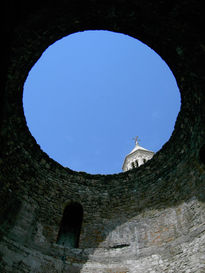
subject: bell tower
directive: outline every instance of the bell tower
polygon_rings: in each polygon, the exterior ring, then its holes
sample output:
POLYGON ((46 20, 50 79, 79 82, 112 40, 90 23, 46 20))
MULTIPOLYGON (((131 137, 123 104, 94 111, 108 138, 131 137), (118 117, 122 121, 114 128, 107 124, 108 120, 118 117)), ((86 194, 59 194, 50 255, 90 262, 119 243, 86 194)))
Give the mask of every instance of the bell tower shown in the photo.
POLYGON ((134 148, 125 158, 122 168, 124 172, 134 168, 136 168, 142 165, 152 158, 154 154, 154 152, 148 150, 140 146, 138 142, 139 142, 139 140, 138 135, 135 139, 135 146, 134 148))

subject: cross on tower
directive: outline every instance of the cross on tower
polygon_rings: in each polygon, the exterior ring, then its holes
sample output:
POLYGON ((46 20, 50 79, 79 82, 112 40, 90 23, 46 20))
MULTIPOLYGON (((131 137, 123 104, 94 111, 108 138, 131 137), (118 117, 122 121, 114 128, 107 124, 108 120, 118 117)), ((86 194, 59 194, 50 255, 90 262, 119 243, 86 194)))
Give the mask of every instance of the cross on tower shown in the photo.
POLYGON ((139 136, 137 136, 134 138, 132 139, 134 140, 137 145, 139 141, 140 141, 139 136))

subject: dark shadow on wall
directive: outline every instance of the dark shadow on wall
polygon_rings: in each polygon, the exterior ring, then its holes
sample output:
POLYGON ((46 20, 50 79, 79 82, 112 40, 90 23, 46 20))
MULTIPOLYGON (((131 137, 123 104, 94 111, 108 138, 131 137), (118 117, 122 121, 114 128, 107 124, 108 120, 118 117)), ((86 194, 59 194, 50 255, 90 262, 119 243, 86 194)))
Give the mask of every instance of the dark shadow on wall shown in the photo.
POLYGON ((202 163, 205 164, 205 143, 201 148, 199 152, 199 158, 202 163))
POLYGON ((6 199, 2 198, 0 200, 0 238, 1 240, 2 236, 7 236, 10 230, 15 226, 16 220, 17 220, 19 211, 20 211, 22 202, 20 201, 16 195, 9 192, 9 193, 6 199))

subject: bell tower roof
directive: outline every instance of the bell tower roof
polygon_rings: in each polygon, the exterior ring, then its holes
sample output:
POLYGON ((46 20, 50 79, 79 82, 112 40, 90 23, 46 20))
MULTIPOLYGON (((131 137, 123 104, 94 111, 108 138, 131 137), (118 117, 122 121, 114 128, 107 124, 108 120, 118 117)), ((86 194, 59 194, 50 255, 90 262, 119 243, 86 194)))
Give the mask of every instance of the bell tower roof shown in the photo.
POLYGON ((135 142, 135 146, 134 149, 128 154, 131 154, 138 150, 139 150, 150 151, 144 148, 139 145, 139 141, 140 141, 138 136, 134 138, 135 142))

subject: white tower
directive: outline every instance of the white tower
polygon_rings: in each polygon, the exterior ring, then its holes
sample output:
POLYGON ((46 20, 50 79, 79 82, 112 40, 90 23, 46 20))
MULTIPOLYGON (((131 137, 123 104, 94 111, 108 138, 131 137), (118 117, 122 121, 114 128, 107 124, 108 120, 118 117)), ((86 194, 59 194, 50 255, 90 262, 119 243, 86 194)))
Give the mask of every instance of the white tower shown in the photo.
POLYGON ((124 172, 134 168, 136 168, 142 165, 152 158, 154 154, 154 152, 148 150, 140 146, 138 142, 138 137, 136 137, 135 140, 135 146, 134 148, 125 158, 122 168, 124 172))

